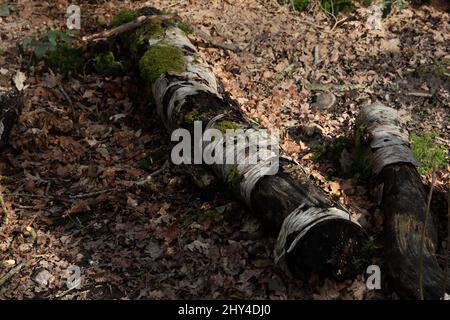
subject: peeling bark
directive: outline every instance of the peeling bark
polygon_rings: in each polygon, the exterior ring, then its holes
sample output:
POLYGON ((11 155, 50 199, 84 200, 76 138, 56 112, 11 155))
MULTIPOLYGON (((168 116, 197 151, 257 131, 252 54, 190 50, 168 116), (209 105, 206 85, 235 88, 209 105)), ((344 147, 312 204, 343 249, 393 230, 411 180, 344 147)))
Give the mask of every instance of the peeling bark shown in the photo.
MULTIPOLYGON (((244 148, 239 148, 239 142, 233 142, 237 149, 236 156, 241 161, 236 165, 215 163, 210 166, 220 180, 229 186, 231 191, 251 209, 272 232, 279 234, 275 252, 277 261, 285 259, 295 275, 302 270, 312 270, 338 277, 352 276, 359 271, 352 264, 352 259, 360 255, 362 241, 366 235, 360 225, 350 217, 349 213, 335 204, 311 182, 299 165, 290 160, 284 159, 280 160, 280 171, 275 175, 265 175, 274 166, 273 161, 277 155, 269 150, 259 154, 261 160, 256 164, 245 164, 255 154, 246 154, 244 148)), ((154 81, 144 85, 151 90, 158 114, 169 132, 177 128, 184 128, 193 133, 193 121, 201 121, 203 129, 214 128, 219 129, 227 121, 240 129, 258 129, 245 118, 238 106, 220 86, 210 67, 199 55, 195 47, 181 30, 175 27, 165 25, 165 33, 156 39, 148 39, 147 50, 151 50, 153 46, 170 46, 182 51, 185 68, 184 72, 164 72, 154 81)), ((225 159, 233 146, 226 137, 220 140, 201 144, 202 151, 219 144, 223 146, 221 158, 225 159)), ((274 142, 255 130, 254 135, 271 146, 274 142)), ((141 74, 146 71, 141 68, 141 74)))
MULTIPOLYGON (((385 246, 386 265, 391 287, 403 298, 419 298, 419 274, 421 239, 421 233, 424 225, 427 206, 427 195, 420 177, 416 169, 418 164, 409 147, 408 132, 401 124, 396 110, 380 104, 374 104, 362 108, 357 125, 359 127, 364 126, 368 144, 371 151, 371 167, 374 180, 374 190, 377 190, 378 203, 383 210, 386 218, 385 231, 385 246)), ((443 273, 439 266, 435 255, 437 248, 437 230, 431 218, 426 226, 423 252, 423 282, 424 298, 429 299, 438 299, 443 297, 445 283, 443 273)))

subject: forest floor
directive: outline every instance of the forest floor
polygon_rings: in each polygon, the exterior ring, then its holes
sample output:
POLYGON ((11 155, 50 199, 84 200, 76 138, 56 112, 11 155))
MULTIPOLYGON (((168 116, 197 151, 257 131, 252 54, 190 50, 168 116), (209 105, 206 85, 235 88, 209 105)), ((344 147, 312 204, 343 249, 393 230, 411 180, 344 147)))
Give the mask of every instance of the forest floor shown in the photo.
MULTIPOLYGON (((39 65, 30 65, 29 58, 18 51, 17 41, 65 27, 66 0, 48 2, 20 0, 10 15, 0 18, 0 93, 13 85, 24 86, 24 108, 7 146, 0 155, 0 187, 9 215, 9 223, 0 227, 0 278, 19 265, 21 269, 0 287, 0 299, 40 298, 65 299, 183 299, 202 298, 291 299, 389 299, 397 296, 388 290, 368 292, 363 275, 341 282, 311 274, 301 279, 293 279, 274 263, 273 252, 276 235, 266 234, 255 217, 226 193, 198 189, 184 172, 170 163, 170 139, 142 92, 141 84, 130 76, 109 78, 87 73, 66 78, 39 65), (78 266, 81 271, 81 287, 68 290, 69 266, 78 266), (148 175, 162 168, 162 172, 141 183, 148 175), (20 70, 26 78, 16 76, 20 70)), ((367 11, 360 9, 340 23, 320 12, 297 13, 273 0, 254 0, 81 1, 82 35, 100 31, 99 21, 109 21, 119 9, 151 6, 176 12, 185 22, 220 42, 238 46, 239 53, 214 47, 196 34, 191 35, 204 59, 208 61, 228 92, 238 101, 246 114, 266 127, 281 129, 283 149, 301 163, 319 186, 346 206, 354 217, 368 230, 378 247, 372 263, 383 265, 381 240, 384 217, 371 198, 367 181, 356 178, 339 178, 334 173, 336 164, 329 161, 313 161, 314 148, 341 136, 351 136, 360 106, 378 101, 397 109, 411 133, 438 131, 440 144, 448 149, 450 136, 450 84, 438 78, 413 76, 413 71, 438 59, 450 59, 450 15, 432 8, 406 9, 385 19, 380 30, 369 30, 366 25, 367 11), (331 91, 336 97, 336 104, 325 110, 318 108, 312 99, 319 90, 331 91)), ((437 173, 436 191, 443 193, 447 190, 450 173, 448 167, 437 173)), ((423 181, 429 185, 428 174, 423 181)))

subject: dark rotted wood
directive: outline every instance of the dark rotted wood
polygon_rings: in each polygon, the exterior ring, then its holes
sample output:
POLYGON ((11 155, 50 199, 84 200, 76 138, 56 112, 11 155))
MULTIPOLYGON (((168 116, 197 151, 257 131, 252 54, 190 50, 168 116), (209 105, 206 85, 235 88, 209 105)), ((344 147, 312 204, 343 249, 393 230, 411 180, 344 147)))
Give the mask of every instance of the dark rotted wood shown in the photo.
POLYGON ((7 93, 1 94, 0 92, 0 148, 3 148, 6 144, 7 146, 10 133, 13 127, 17 121, 20 114, 21 109, 22 105, 22 97, 20 93, 13 91, 7 93))
MULTIPOLYGON (((428 197, 416 168, 412 165, 399 163, 386 166, 377 177, 377 184, 382 187, 381 207, 384 211, 386 219, 385 232, 385 244, 386 264, 392 288, 402 297, 419 298, 419 274, 421 239, 421 234, 425 218, 428 197)), ((445 284, 443 273, 439 266, 435 255, 437 247, 437 230, 432 218, 428 219, 429 223, 426 227, 425 240, 423 250, 423 282, 424 298, 429 299, 438 299, 443 297, 445 284)))
MULTIPOLYGON (((325 276, 331 276, 338 279, 352 277, 361 272, 363 266, 352 263, 357 259, 365 258, 365 254, 362 249, 362 244, 366 236, 357 225, 345 220, 333 220, 323 222, 314 227, 298 245, 292 253, 287 255, 287 263, 294 275, 298 275, 305 271, 308 272, 312 271, 325 276)), ((301 204, 305 205, 305 211, 309 207, 323 208, 340 207, 341 205, 333 201, 320 189, 316 187, 300 167, 281 159, 280 164, 280 172, 276 175, 263 177, 256 185, 252 196, 253 210, 268 231, 275 233, 279 231, 284 219, 296 208, 301 204)), ((287 247, 293 239, 287 239, 287 247)))

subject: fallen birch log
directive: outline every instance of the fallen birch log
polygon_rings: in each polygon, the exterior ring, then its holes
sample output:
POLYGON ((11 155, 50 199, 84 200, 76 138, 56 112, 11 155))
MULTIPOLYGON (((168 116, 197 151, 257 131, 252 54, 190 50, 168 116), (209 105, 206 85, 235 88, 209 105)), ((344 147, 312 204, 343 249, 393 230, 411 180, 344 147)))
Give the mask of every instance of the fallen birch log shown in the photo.
POLYGON ((445 285, 443 272, 439 266, 435 255, 437 248, 437 230, 430 216, 426 227, 421 260, 422 241, 421 236, 425 221, 425 217, 427 210, 427 194, 416 168, 418 164, 409 147, 409 138, 408 131, 402 126, 396 110, 380 104, 373 104, 362 108, 357 123, 357 130, 363 130, 370 153, 371 169, 374 180, 374 187, 379 206, 384 210, 385 218, 385 242, 384 247, 387 271, 392 288, 403 298, 420 298, 420 287, 419 282, 421 263, 423 263, 423 295, 425 299, 438 299, 443 297, 445 285))
POLYGON ((251 161, 256 155, 250 151, 252 146, 242 146, 238 136, 219 138, 212 141, 192 141, 194 149, 200 145, 200 154, 214 154, 216 160, 209 165, 220 180, 228 186, 261 220, 268 228, 278 234, 275 254, 277 261, 285 260, 294 274, 307 269, 337 277, 351 276, 360 271, 353 262, 361 255, 362 242, 367 235, 358 223, 352 220, 349 213, 334 203, 312 183, 300 166, 285 158, 278 159, 276 143, 246 119, 235 102, 227 94, 222 91, 209 65, 201 58, 196 49, 182 30, 158 16, 151 16, 144 21, 138 29, 119 36, 117 40, 122 54, 135 57, 144 86, 151 93, 159 116, 169 132, 181 127, 194 134, 196 124, 200 124, 203 133, 206 129, 216 129, 223 133, 230 129, 253 130, 251 134, 260 144, 268 147, 257 151, 258 163, 251 161), (230 154, 236 160, 233 164, 226 161, 230 154), (269 175, 268 173, 279 168, 278 173, 269 175), (130 43, 130 39, 138 39, 139 43, 130 43))

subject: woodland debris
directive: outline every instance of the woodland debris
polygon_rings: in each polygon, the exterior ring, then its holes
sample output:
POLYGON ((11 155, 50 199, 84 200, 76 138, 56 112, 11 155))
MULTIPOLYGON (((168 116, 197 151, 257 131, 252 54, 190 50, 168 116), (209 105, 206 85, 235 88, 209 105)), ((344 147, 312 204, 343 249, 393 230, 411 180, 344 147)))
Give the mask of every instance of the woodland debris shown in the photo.
POLYGON ((10 279, 22 269, 23 265, 21 262, 20 264, 19 264, 8 271, 5 275, 0 278, 0 287, 10 279))

